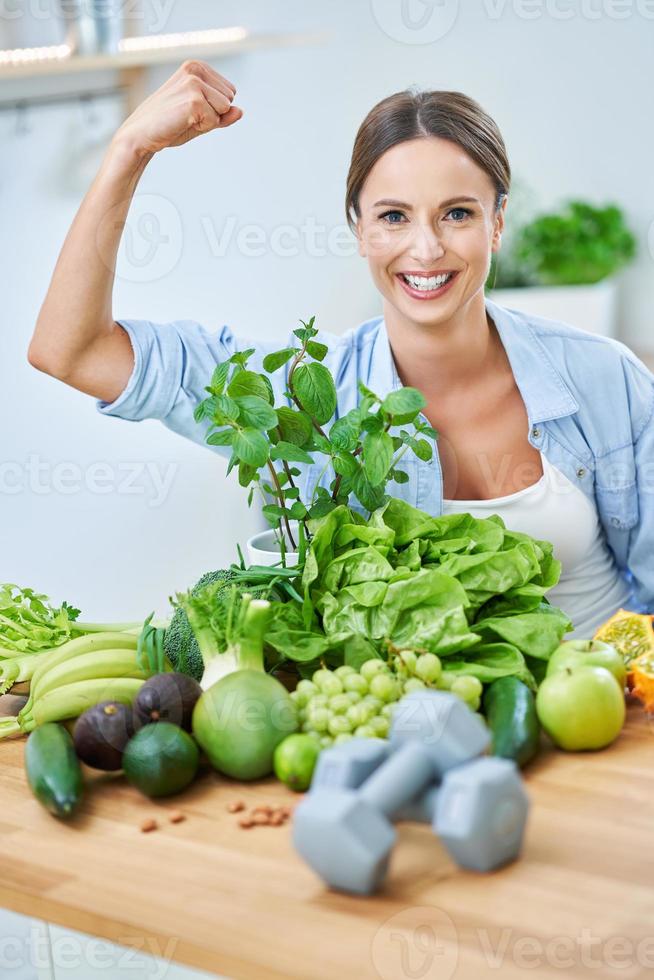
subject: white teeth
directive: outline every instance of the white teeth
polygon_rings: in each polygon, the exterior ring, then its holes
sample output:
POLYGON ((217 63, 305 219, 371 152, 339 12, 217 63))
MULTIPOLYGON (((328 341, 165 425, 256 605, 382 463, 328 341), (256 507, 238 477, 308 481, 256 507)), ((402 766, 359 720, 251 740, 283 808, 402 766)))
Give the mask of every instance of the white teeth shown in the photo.
POLYGON ((403 278, 413 287, 420 290, 427 291, 437 289, 450 279, 453 274, 445 274, 432 277, 423 277, 403 274, 403 278))

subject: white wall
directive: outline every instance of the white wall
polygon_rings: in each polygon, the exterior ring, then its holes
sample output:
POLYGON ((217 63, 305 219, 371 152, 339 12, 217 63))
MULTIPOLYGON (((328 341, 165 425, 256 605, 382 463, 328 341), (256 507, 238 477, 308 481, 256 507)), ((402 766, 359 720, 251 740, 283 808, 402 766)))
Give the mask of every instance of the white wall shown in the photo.
MULTIPOLYGON (((499 0, 434 6, 438 17, 456 16, 452 28, 432 44, 401 41, 400 0, 245 0, 214 5, 204 0, 177 0, 159 30, 172 31, 240 23, 257 30, 331 30, 332 40, 320 46, 263 51, 215 64, 236 83, 246 118, 237 126, 158 155, 145 171, 134 208, 154 213, 171 242, 140 268, 123 264, 114 295, 115 317, 194 318, 215 329, 227 322, 242 336, 281 335, 300 318, 316 314, 319 326, 339 333, 378 311, 379 303, 361 259, 332 253, 308 254, 307 221, 330 230, 342 225, 344 183, 354 134, 365 113, 377 100, 407 85, 461 90, 477 98, 496 119, 505 136, 515 175, 532 189, 535 207, 548 207, 571 195, 620 203, 639 238, 640 258, 623 276, 622 337, 635 348, 654 350, 650 325, 654 280, 647 238, 654 216, 653 134, 651 124, 653 3, 603 0, 504 3, 499 0), (231 215, 238 227, 255 224, 269 234, 287 224, 297 231, 296 255, 283 257, 269 244, 262 257, 251 257, 232 239, 222 256, 212 252, 210 231, 219 240, 231 215)), ((0 112, 0 264, 3 288, 0 408, 2 415, 0 510, 0 579, 26 583, 81 605, 86 618, 142 617, 154 608, 164 613, 169 593, 190 583, 202 570, 229 562, 256 522, 234 480, 224 481, 224 462, 153 423, 130 424, 98 416, 91 400, 30 369, 24 355, 62 241, 101 155, 103 142, 84 150, 84 139, 104 139, 119 124, 118 105, 107 101, 97 105, 98 125, 92 127, 77 104, 28 111, 23 136, 12 113, 0 112), (153 480, 143 471, 138 494, 123 486, 129 462, 172 474, 172 486, 157 506, 153 480), (95 461, 114 467, 114 489, 102 494, 83 488, 95 461)), ((4 43, 49 43, 58 39, 56 23, 4 22, 4 43)), ((151 71, 153 89, 171 73, 173 66, 151 71)), ((414 16, 428 11, 424 0, 410 0, 414 16)), ((410 31, 407 38, 428 40, 431 20, 422 32, 410 31)), ((135 249, 148 247, 135 228, 135 249)), ((4 87, 0 98, 28 86, 4 87)))

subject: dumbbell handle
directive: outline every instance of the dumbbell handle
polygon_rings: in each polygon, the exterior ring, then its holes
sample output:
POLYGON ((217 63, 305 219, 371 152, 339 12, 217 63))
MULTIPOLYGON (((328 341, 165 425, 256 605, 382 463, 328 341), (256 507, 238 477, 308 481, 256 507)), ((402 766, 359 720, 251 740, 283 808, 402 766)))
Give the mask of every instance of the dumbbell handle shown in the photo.
POLYGON ((389 756, 368 778, 360 787, 357 795, 386 816, 392 818, 395 813, 420 794, 437 778, 436 766, 431 755, 418 740, 404 743, 389 756))
POLYGON ((434 784, 425 791, 421 793, 413 800, 394 813, 392 817, 394 823, 400 821, 411 821, 432 824, 435 816, 439 790, 439 784, 434 784))

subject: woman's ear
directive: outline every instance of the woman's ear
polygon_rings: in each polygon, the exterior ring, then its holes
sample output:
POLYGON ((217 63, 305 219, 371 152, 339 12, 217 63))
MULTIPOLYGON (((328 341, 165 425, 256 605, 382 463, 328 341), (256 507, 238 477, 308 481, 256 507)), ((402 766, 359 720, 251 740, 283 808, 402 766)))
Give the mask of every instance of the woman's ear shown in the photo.
POLYGON ((505 224, 505 214, 507 202, 507 195, 504 195, 501 205, 497 212, 496 211, 495 221, 491 243, 491 252, 499 252, 501 247, 501 239, 505 224))

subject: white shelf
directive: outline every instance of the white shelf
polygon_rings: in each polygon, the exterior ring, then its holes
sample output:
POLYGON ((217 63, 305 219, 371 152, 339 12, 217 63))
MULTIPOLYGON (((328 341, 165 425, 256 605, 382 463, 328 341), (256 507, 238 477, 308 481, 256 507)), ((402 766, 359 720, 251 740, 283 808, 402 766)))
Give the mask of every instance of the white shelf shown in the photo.
POLYGON ((105 70, 115 70, 144 67, 152 65, 183 61, 189 58, 208 60, 223 56, 230 56, 258 49, 304 45, 324 41, 327 35, 323 33, 304 34, 300 33, 247 34, 243 37, 232 41, 181 43, 169 47, 124 51, 114 54, 103 54, 84 56, 70 55, 63 58, 52 57, 47 59, 0 65, 0 80, 54 76, 63 76, 105 70))

